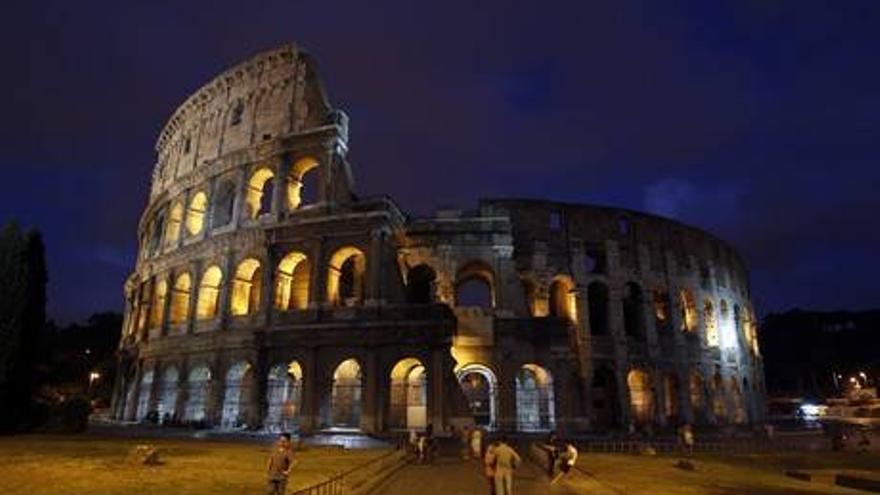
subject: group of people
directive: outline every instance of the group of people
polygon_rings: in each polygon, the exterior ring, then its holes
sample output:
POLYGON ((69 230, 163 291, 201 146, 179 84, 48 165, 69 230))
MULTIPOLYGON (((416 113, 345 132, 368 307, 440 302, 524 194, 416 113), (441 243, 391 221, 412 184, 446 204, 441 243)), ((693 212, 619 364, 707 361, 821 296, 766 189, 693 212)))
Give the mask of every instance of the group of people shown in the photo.
POLYGON ((421 463, 429 462, 432 458, 435 445, 433 431, 433 425, 429 423, 423 432, 418 432, 414 429, 409 430, 408 444, 411 452, 415 454, 416 459, 421 463))
POLYGON ((578 450, 572 441, 562 441, 558 439, 555 433, 551 433, 547 441, 543 446, 548 455, 547 466, 547 474, 551 484, 558 482, 563 477, 567 475, 575 465, 579 454, 578 450))

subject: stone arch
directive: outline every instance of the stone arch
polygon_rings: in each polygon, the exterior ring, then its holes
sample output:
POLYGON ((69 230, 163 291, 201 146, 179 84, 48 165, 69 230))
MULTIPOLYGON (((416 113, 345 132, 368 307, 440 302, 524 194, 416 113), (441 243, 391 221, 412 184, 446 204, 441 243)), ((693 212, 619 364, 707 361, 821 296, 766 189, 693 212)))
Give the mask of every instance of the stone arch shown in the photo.
POLYGON ((162 326, 164 315, 168 289, 167 280, 161 279, 154 284, 154 293, 151 307, 150 328, 159 328, 162 326))
POLYGON ((631 417, 634 422, 639 425, 644 425, 651 424, 653 420, 655 401, 651 374, 647 370, 639 368, 632 368, 627 375, 627 382, 630 398, 631 417))
POLYGON ((593 415, 593 421, 597 427, 610 427, 619 425, 620 412, 619 408, 617 382, 614 369, 607 365, 599 365, 594 371, 591 384, 591 391, 593 415))
POLYGON ((475 306, 485 308, 495 308, 495 274, 486 262, 478 260, 473 260, 462 265, 455 277, 455 306, 475 306))
POLYGON ((311 271, 311 265, 305 254, 295 251, 287 253, 278 264, 275 275, 275 307, 282 311, 306 309, 309 302, 309 290, 311 271))
POLYGON ((663 376, 664 410, 664 415, 668 424, 673 425, 677 424, 680 418, 679 397, 679 383, 678 376, 673 372, 666 372, 663 376))
POLYGON ((221 428, 227 429, 238 428, 247 426, 246 405, 246 400, 250 391, 251 384, 249 379, 252 372, 251 365, 245 361, 241 361, 231 365, 226 374, 224 384, 224 394, 221 418, 221 428))
POLYGON ((720 341, 718 327, 718 323, 715 316, 713 303, 709 297, 704 300, 703 316, 705 324, 706 334, 706 344, 711 347, 717 347, 720 345, 720 341))
POLYGON ((207 417, 207 409, 208 387, 210 386, 211 376, 210 369, 205 365, 197 365, 191 369, 187 377, 186 390, 186 394, 187 398, 184 413, 184 420, 197 422, 204 421, 207 417))
POLYGON ((164 370, 160 378, 157 409, 159 414, 159 419, 163 424, 169 420, 175 421, 177 414, 177 407, 179 372, 176 366, 168 365, 164 370))
POLYGON ((184 212, 183 205, 180 201, 176 201, 169 211, 168 221, 166 225, 165 241, 165 245, 169 247, 177 243, 180 237, 183 221, 184 212))
POLYGON ((188 317, 192 287, 192 283, 190 275, 187 271, 177 275, 172 291, 172 297, 169 315, 169 320, 171 324, 177 325, 185 323, 188 317))
POLYGON ((245 213, 246 217, 253 220, 265 214, 271 213, 274 188, 274 172, 268 167, 263 166, 253 172, 247 182, 245 196, 245 213))
POLYGON ((644 316, 644 298, 642 289, 636 282, 629 282, 624 286, 623 309, 624 330, 626 335, 641 340, 645 340, 646 334, 644 316))
POLYGON ((571 277, 564 275, 560 275, 553 278, 549 288, 549 312, 550 316, 563 319, 569 322, 576 323, 577 319, 576 287, 571 277))
POLYGON ((223 277, 221 269, 216 265, 212 265, 203 272, 199 286, 197 303, 196 308, 196 320, 208 320, 217 317, 217 305, 223 277))
POLYGON ((555 426, 555 411, 553 378, 550 372, 541 366, 534 364, 524 364, 517 374, 515 383, 517 422, 517 430, 522 431, 551 431, 555 426))
POLYGON ((729 384, 728 388, 730 392, 732 409, 730 417, 731 421, 736 424, 742 424, 747 422, 748 417, 745 398, 741 387, 738 380, 735 376, 731 376, 729 380, 729 384))
POLYGON ((290 432, 297 428, 302 407, 303 372, 300 363, 295 360, 289 363, 281 363, 274 366, 269 370, 267 385, 267 414, 265 420, 265 426, 267 430, 275 432, 290 432))
POLYGON ((671 326, 671 319, 669 295, 667 291, 663 289, 654 289, 652 293, 653 297, 653 305, 655 322, 658 332, 665 332, 669 330, 671 326))
POLYGON ((339 363, 334 370, 330 398, 329 417, 325 422, 327 426, 342 428, 359 429, 362 409, 363 393, 363 382, 362 369, 360 363, 355 358, 349 358, 339 363))
POLYGON ((154 378, 154 370, 147 370, 142 374, 140 383, 136 415, 136 419, 139 421, 143 421, 151 411, 152 386, 154 378))
POLYGON ((407 301, 411 304, 427 304, 435 301, 435 286, 437 275, 435 270, 428 265, 423 263, 410 268, 407 273, 407 301))
POLYGON ((589 283, 587 291, 590 331, 593 335, 607 335, 609 332, 609 295, 608 287, 604 282, 598 281, 589 283))
POLYGON ((352 246, 345 246, 337 250, 332 256, 328 267, 327 290, 327 299, 330 304, 337 306, 353 306, 362 304, 364 299, 365 282, 366 258, 361 250, 352 246))
POLYGON ((147 249, 150 254, 155 254, 159 252, 163 244, 163 236, 165 233, 166 227, 165 214, 162 210, 153 221, 150 228, 150 236, 149 245, 147 249))
POLYGON ((486 365, 478 363, 471 363, 457 368, 456 373, 460 385, 463 391, 472 414, 475 424, 493 430, 497 424, 497 405, 498 383, 495 373, 486 365))
POLYGON ((716 370, 711 382, 712 409, 713 414, 717 422, 722 423, 728 421, 727 408, 725 402, 725 386, 721 375, 720 370, 716 370))
POLYGON ((313 184, 306 184, 307 176, 314 176, 314 173, 310 173, 319 166, 319 162, 313 157, 308 156, 298 159, 291 168, 287 178, 287 207, 289 211, 296 210, 310 199, 316 201, 320 199, 317 189, 319 184, 314 184, 314 187, 308 187, 313 184), (313 192, 315 197, 311 198, 306 197, 313 192), (314 192, 309 190, 314 188, 314 192))
POLYGON ((262 270, 260 261, 253 258, 246 258, 240 262, 236 269, 234 278, 232 284, 232 291, 230 301, 230 311, 233 316, 239 316, 251 314, 257 311, 259 307, 261 297, 262 281, 262 270))
POLYGON ((697 313, 697 306, 692 291, 688 288, 682 288, 679 292, 679 305, 681 313, 681 330, 688 333, 695 332, 699 323, 699 317, 697 313))
POLYGON ((425 366, 418 358, 408 357, 398 361, 390 372, 391 387, 389 397, 389 415, 388 420, 390 428, 412 428, 423 429, 427 424, 427 376, 425 366))
POLYGON ((689 389, 689 396, 690 406, 693 412, 694 417, 696 421, 702 421, 704 418, 705 396, 705 385, 702 376, 698 370, 694 369, 689 372, 689 381, 688 385, 689 389))
POLYGON ((204 224, 208 203, 208 195, 203 191, 198 191, 191 198, 187 209, 185 223, 186 228, 189 235, 195 236, 201 233, 204 228, 204 224))
POLYGON ((232 222, 236 195, 236 186, 234 182, 230 180, 223 180, 217 187, 215 192, 212 212, 211 223, 212 228, 216 228, 228 225, 232 222))

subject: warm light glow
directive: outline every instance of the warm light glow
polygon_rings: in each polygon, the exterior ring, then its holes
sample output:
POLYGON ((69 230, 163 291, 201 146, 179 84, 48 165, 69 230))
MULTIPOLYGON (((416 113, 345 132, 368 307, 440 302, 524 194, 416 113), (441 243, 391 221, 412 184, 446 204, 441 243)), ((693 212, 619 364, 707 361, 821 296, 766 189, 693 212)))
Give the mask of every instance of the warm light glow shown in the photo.
POLYGON ((719 347, 720 341, 719 332, 712 302, 708 298, 704 302, 704 318, 706 330, 706 342, 709 347, 719 347))
POLYGON ((298 252, 290 252, 279 262, 275 276, 275 307, 281 311, 305 309, 308 305, 309 295, 310 264, 305 254, 298 252))
POLYGON ((327 282, 327 301, 334 305, 350 305, 362 302, 363 294, 363 282, 366 260, 362 251, 355 247, 347 246, 337 250, 330 259, 327 282))
POLYGON ((185 322, 189 312, 190 295, 192 285, 190 276, 187 272, 177 275, 172 292, 172 298, 169 317, 170 324, 179 324, 185 322))
POLYGON ((183 219, 183 206, 181 202, 176 202, 170 211, 166 228, 165 241, 166 246, 173 246, 179 240, 183 219))
POLYGON ((244 260, 238 265, 233 282, 230 305, 231 315, 236 316, 247 315, 257 310, 259 305, 261 289, 261 276, 262 272, 260 262, 253 258, 249 258, 244 260))
POLYGON ((200 283, 199 288, 196 310, 196 318, 199 320, 213 319, 216 315, 218 298, 223 276, 222 272, 218 266, 214 265, 205 270, 200 283))
POLYGON ((692 332, 696 331, 698 324, 698 317, 696 304, 693 295, 690 290, 685 288, 681 290, 679 295, 681 312, 682 312, 682 319, 681 323, 683 331, 692 332))
POLYGON ((302 196, 303 180, 306 174, 313 170, 319 165, 318 161, 311 157, 305 157, 300 159, 293 165, 287 179, 287 206, 290 211, 297 209, 302 204, 302 196))
POLYGON ((573 323, 577 323, 577 313, 575 285, 569 276, 557 276, 551 284, 550 289, 550 296, 549 309, 551 315, 567 320, 573 323))
POLYGON ((630 402, 633 418, 637 423, 644 424, 652 422, 653 409, 654 405, 653 391, 650 376, 647 372, 637 369, 632 369, 627 376, 627 382, 630 394, 630 402))
POLYGON ((93 371, 89 373, 89 384, 92 385, 93 383, 101 378, 101 374, 99 372, 93 371))
POLYGON ((247 218, 256 219, 262 213, 267 213, 267 211, 261 211, 261 206, 266 199, 271 200, 271 198, 263 198, 264 194, 266 194, 269 181, 274 178, 274 173, 268 168, 264 167, 255 171, 251 176, 247 185, 245 201, 247 210, 246 211, 247 218))
POLYGON ((150 328, 157 328, 162 325, 167 295, 167 283, 165 280, 161 280, 155 285, 154 297, 151 309, 150 328))
POLYGON ((186 224, 187 231, 191 235, 196 235, 200 233, 204 227, 205 214, 207 209, 208 199, 206 193, 200 191, 193 196, 191 200, 187 211, 186 224))

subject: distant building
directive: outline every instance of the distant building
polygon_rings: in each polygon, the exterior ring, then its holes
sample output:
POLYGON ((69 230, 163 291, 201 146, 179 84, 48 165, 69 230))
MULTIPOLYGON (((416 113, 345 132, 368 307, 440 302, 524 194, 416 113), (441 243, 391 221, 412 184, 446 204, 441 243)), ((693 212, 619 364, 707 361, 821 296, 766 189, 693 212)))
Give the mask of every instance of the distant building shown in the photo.
POLYGON ((761 420, 763 413, 763 371, 745 264, 728 244, 702 231, 664 218, 618 208, 511 199, 482 200, 475 211, 441 211, 431 218, 412 219, 388 197, 362 198, 354 193, 354 167, 347 159, 349 118, 330 104, 310 56, 292 45, 259 55, 217 76, 180 105, 159 135, 150 200, 138 226, 139 256, 125 287, 126 308, 114 413, 118 419, 139 420, 155 413, 224 428, 350 428, 368 432, 469 422, 500 430, 519 431, 609 429, 630 424, 668 426, 684 421, 712 424, 761 420))

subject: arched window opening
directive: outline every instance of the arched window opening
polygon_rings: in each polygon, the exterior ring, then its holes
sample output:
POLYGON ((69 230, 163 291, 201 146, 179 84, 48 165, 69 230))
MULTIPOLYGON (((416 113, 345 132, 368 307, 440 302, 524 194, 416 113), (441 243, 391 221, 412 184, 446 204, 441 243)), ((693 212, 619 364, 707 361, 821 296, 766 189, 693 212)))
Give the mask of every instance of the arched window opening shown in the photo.
POLYGON ((495 375, 490 368, 481 364, 470 364, 455 371, 476 425, 490 429, 494 429, 496 425, 497 397, 497 381, 495 375))
POLYGON ((688 393, 690 397, 691 409, 694 413, 694 418, 698 421, 703 421, 703 409, 706 405, 705 392, 705 386, 703 383, 703 378, 697 370, 692 370, 688 382, 688 393))
POLYGON ((544 368, 533 364, 525 364, 519 371, 516 377, 515 387, 517 416, 517 427, 519 431, 551 431, 555 426, 555 411, 553 382, 551 374, 544 368))
POLYGON ((664 388, 664 413, 668 424, 673 425, 677 424, 679 419, 679 411, 678 402, 679 388, 678 379, 676 375, 672 373, 666 373, 664 376, 664 380, 663 384, 664 388))
POLYGON ((186 395, 187 399, 184 412, 184 420, 194 422, 204 421, 206 418, 206 400, 208 396, 208 388, 210 384, 211 375, 209 369, 203 364, 192 369, 188 376, 186 387, 186 395))
POLYGON ((262 282, 262 269, 259 261, 253 258, 249 258, 244 260, 238 265, 233 282, 232 289, 231 305, 230 309, 233 316, 239 316, 251 314, 258 310, 260 302, 262 282))
POLYGON ((656 327, 659 332, 668 332, 671 326, 671 319, 669 295, 666 291, 658 289, 653 290, 653 298, 654 314, 656 327))
POLYGON ((681 330, 687 332, 696 332, 699 320, 696 303, 692 293, 689 289, 685 288, 680 290, 679 295, 679 304, 681 312, 681 330))
POLYGON ((251 382, 249 373, 252 367, 246 362, 239 362, 230 367, 226 375, 224 395, 221 417, 221 428, 228 429, 239 428, 247 426, 247 419, 245 407, 245 401, 250 391, 251 382))
POLYGON ((288 364, 279 364, 271 368, 268 378, 267 387, 267 399, 268 407, 265 422, 266 429, 272 432, 288 432, 296 430, 302 402, 302 387, 303 379, 302 368, 298 362, 294 361, 288 364))
POLYGON ((188 316, 192 284, 189 273, 181 273, 176 277, 172 293, 172 298, 169 317, 169 320, 172 325, 177 325, 186 322, 188 316))
POLYGON ((593 335, 608 335, 608 316, 609 294, 607 285, 601 282, 596 281, 589 284, 587 293, 588 301, 590 330, 593 335))
POLYGON ((318 161, 310 157, 298 159, 292 167, 287 179, 287 206, 289 211, 295 210, 301 206, 315 201, 319 198, 318 191, 319 185, 311 179, 317 179, 317 171, 312 172, 319 166, 318 161))
POLYGON ((594 372, 591 387, 593 418, 597 427, 612 427, 618 425, 619 420, 617 384, 614 371, 607 366, 598 366, 594 372))
POLYGON ((359 429, 362 407, 362 398, 363 394, 362 385, 362 376, 360 364, 354 359, 347 359, 338 365, 334 372, 332 390, 330 400, 330 420, 328 426, 359 429))
POLYGON ((177 408, 178 386, 179 374, 177 368, 173 366, 169 366, 162 374, 159 389, 159 401, 157 406, 159 421, 163 424, 177 420, 177 408))
POLYGON ((199 191, 191 198, 187 212, 185 225, 188 233, 192 236, 197 235, 203 231, 205 215, 207 210, 208 198, 205 192, 199 191))
POLYGON ((470 307, 493 308, 495 303, 494 273, 488 265, 480 261, 473 261, 464 265, 457 274, 455 286, 455 305, 459 307, 470 307))
POLYGON ((704 302, 703 314, 706 331, 706 342, 709 347, 718 347, 720 343, 718 327, 714 312, 714 308, 711 300, 707 298, 704 302))
POLYGON ((162 237, 165 232, 166 226, 164 214, 159 214, 156 218, 153 224, 152 223, 149 251, 152 255, 158 252, 162 246, 162 237))
POLYGON ((627 336, 642 340, 645 338, 644 312, 644 300, 641 289, 638 284, 630 282, 625 285, 623 303, 624 329, 627 336))
POLYGON ((725 403, 725 389, 722 377, 719 370, 716 372, 712 380, 712 408, 715 418, 718 423, 723 423, 727 421, 727 409, 725 403))
POLYGON ((213 207, 212 222, 212 228, 222 227, 229 224, 233 220, 233 215, 236 192, 236 187, 234 182, 230 181, 223 181, 218 187, 216 193, 213 207))
POLYGON ((299 252, 290 252, 280 261, 276 271, 275 286, 275 307, 283 311, 307 309, 309 299, 310 264, 306 256, 299 252))
POLYGON ((262 215, 270 213, 272 209, 272 199, 274 188, 274 173, 268 168, 264 167, 255 171, 248 180, 245 199, 246 217, 250 219, 256 219, 262 215))
POLYGON ((410 304, 428 304, 435 301, 435 286, 436 274, 432 267, 425 264, 420 264, 408 270, 407 279, 407 299, 410 304))
POLYGON ((401 360, 392 368, 390 375, 391 381, 389 416, 389 426, 393 428, 421 429, 427 426, 427 398, 426 371, 424 366, 418 359, 409 357, 401 360))
POLYGON ((737 378, 732 376, 729 382, 729 388, 731 396, 733 409, 731 419, 736 424, 742 424, 747 422, 748 417, 746 407, 746 403, 744 395, 737 378))
POLYGON ((150 328, 158 328, 162 326, 167 296, 167 282, 164 280, 159 280, 155 285, 153 301, 151 308, 150 328))
POLYGON ((140 335, 146 330, 149 319, 151 295, 150 284, 144 282, 140 284, 139 295, 139 301, 137 319, 137 330, 140 335))
POLYGON ((214 265, 205 270, 199 287, 196 311, 196 320, 206 320, 211 319, 217 316, 217 304, 223 276, 222 272, 218 266, 214 265))
POLYGON ((344 306, 348 307, 362 304, 364 295, 364 277, 366 265, 366 259, 362 251, 354 247, 341 247, 330 259, 327 287, 328 293, 328 302, 336 306, 344 306))
POLYGON ((627 383, 630 394, 630 402, 632 418, 637 425, 646 425, 652 423, 654 408, 654 397, 651 377, 649 373, 643 370, 637 369, 632 369, 627 376, 627 383))
POLYGON ((151 411, 150 410, 150 404, 152 387, 154 375, 153 370, 149 370, 143 373, 141 380, 137 407, 136 418, 139 421, 143 421, 151 411))
POLYGON ((551 284, 549 290, 549 308, 550 316, 563 319, 574 324, 577 320, 576 295, 575 286, 570 277, 564 276, 559 276, 551 284))
POLYGON ((165 245, 169 247, 173 246, 179 241, 183 220, 183 204, 177 201, 170 210, 168 221, 166 228, 165 239, 165 245))

